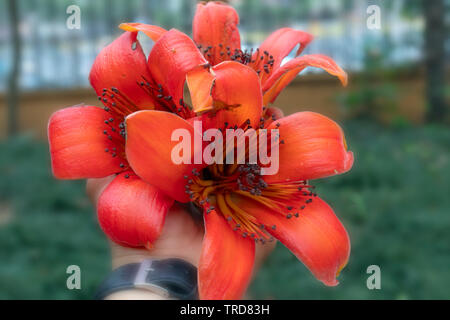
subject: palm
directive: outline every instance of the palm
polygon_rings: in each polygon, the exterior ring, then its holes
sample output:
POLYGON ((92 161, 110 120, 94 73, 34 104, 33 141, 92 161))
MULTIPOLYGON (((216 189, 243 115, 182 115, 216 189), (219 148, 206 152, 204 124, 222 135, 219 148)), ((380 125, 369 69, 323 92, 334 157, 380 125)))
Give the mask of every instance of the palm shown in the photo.
MULTIPOLYGON (((115 243, 111 242, 111 251, 113 268, 130 263, 139 262, 146 258, 181 258, 197 266, 201 252, 204 230, 202 223, 202 219, 193 218, 193 215, 179 205, 175 203, 168 212, 163 230, 157 241, 149 248, 130 248, 121 246, 115 243)), ((94 204, 103 190, 113 178, 109 177, 102 179, 89 179, 87 185, 87 192, 94 204)), ((258 268, 260 264, 264 259, 274 248, 275 242, 262 245, 258 244, 256 248, 255 267, 258 268)))

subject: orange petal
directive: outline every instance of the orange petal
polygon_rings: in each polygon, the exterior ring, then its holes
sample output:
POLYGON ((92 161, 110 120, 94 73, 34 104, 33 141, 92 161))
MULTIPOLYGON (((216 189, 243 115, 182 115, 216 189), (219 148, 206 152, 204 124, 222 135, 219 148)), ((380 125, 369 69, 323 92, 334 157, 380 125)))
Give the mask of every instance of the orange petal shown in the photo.
POLYGON ((193 168, 200 171, 203 165, 199 164, 194 164, 194 150, 195 144, 194 139, 202 140, 201 134, 194 132, 194 128, 186 121, 175 114, 159 111, 140 111, 131 115, 126 118, 126 152, 127 158, 132 168, 142 179, 166 193, 168 195, 180 202, 189 202, 189 196, 185 191, 185 186, 188 182, 185 176, 191 177, 193 168), (183 129, 187 131, 190 136, 190 164, 175 164, 172 158, 172 150, 181 142, 175 141, 171 141, 173 132, 177 129, 183 129))
POLYGON ((347 150, 345 139, 342 129, 335 122, 328 118, 319 114, 311 112, 301 112, 283 118, 272 123, 267 130, 276 129, 277 123, 279 124, 280 141, 279 150, 279 169, 278 174, 267 176, 263 179, 268 183, 307 180, 321 178, 347 172, 353 166, 353 153, 347 150))
POLYGON ((215 66, 210 70, 206 68, 198 68, 193 72, 188 74, 188 85, 193 98, 195 112, 200 112, 211 103, 212 98, 213 103, 212 111, 201 114, 199 118, 202 120, 204 129, 215 128, 224 128, 226 122, 229 127, 240 126, 248 120, 253 127, 258 126, 262 113, 262 98, 260 82, 258 77, 255 71, 249 67, 237 62, 230 61, 226 61, 215 66))
POLYGON ((131 32, 136 32, 141 31, 154 41, 156 42, 163 34, 167 32, 168 31, 158 26, 151 25, 140 23, 123 23, 118 26, 123 30, 131 32))
POLYGON ((246 290, 250 280, 254 263, 255 245, 254 240, 247 238, 245 239, 236 232, 233 231, 222 215, 218 214, 215 210, 204 216, 206 230, 198 269, 199 293, 200 299, 207 300, 231 300, 240 299, 246 290))
POLYGON ((306 55, 294 59, 288 62, 277 69, 273 73, 266 81, 263 86, 264 98, 264 103, 266 106, 269 102, 273 103, 282 90, 302 71, 307 67, 314 67, 323 69, 330 74, 338 77, 345 87, 347 84, 348 78, 346 72, 339 67, 331 58, 323 55, 306 55))
POLYGON ((187 85, 189 89, 192 105, 195 113, 213 105, 212 94, 212 88, 215 78, 212 72, 211 73, 208 66, 198 66, 192 70, 187 73, 186 80, 187 85))
POLYGON ((187 72, 200 65, 207 63, 207 62, 197 48, 193 41, 185 34, 175 29, 172 29, 160 37, 160 38, 155 44, 149 56, 148 65, 152 76, 156 84, 161 85, 165 91, 164 94, 166 97, 170 97, 174 105, 180 106, 180 100, 182 100, 185 81, 187 72))
POLYGON ((92 106, 75 106, 55 112, 50 118, 48 128, 48 135, 53 174, 58 178, 65 179, 102 178, 121 171, 120 163, 127 164, 123 157, 123 142, 122 137, 117 134, 111 133, 109 125, 105 123, 110 117, 108 113, 100 108, 92 106), (112 135, 110 140, 104 133, 105 129, 112 135), (114 147, 117 151, 112 151, 114 147), (112 154, 116 154, 115 158, 112 154))
POLYGON ((350 253, 350 241, 347 233, 344 227, 334 213, 331 207, 322 200, 315 197, 311 203, 305 205, 304 202, 286 202, 286 207, 292 207, 291 210, 285 209, 285 212, 277 212, 262 206, 255 201, 241 198, 239 205, 242 209, 256 217, 258 221, 264 225, 266 230, 281 242, 296 255, 314 275, 318 280, 322 281, 325 285, 334 286, 339 283, 336 278, 347 263, 350 253), (292 214, 292 218, 288 219, 285 217, 288 213, 292 214), (294 217, 298 211, 300 217, 294 217), (301 208, 304 204, 305 206, 303 210, 301 208))
POLYGON ((131 172, 124 172, 116 177, 106 188, 101 195, 98 202, 98 220, 103 231, 107 234, 110 239, 119 244, 132 247, 145 247, 150 248, 153 243, 158 239, 164 225, 166 215, 169 209, 173 205, 173 200, 154 187, 148 184, 131 172))
MULTIPOLYGON (((131 103, 127 103, 127 107, 134 111, 145 108, 152 109, 155 107, 155 99, 141 88, 139 84, 144 78, 151 79, 148 69, 145 55, 140 44, 137 40, 137 32, 126 32, 102 50, 95 60, 89 75, 89 79, 98 96, 102 96, 104 89, 108 89, 115 88, 119 90, 121 95, 125 95, 131 103), (137 109, 133 104, 139 107, 137 109)), ((106 107, 111 107, 110 105, 105 103, 106 107)))
POLYGON ((207 50, 205 56, 212 65, 214 65, 226 60, 230 60, 230 55, 234 54, 235 49, 241 49, 240 36, 238 28, 239 21, 239 17, 234 8, 226 4, 218 2, 202 3, 197 4, 197 10, 193 22, 193 38, 196 43, 201 46, 201 50, 207 50))
POLYGON ((262 83, 264 83, 274 71, 278 69, 285 57, 298 45, 300 45, 295 56, 299 55, 313 39, 313 36, 309 33, 289 28, 281 28, 274 32, 263 42, 259 48, 259 52, 254 53, 253 58, 256 62, 258 67, 255 69, 262 69, 261 65, 266 61, 259 59, 264 56, 264 52, 268 52, 268 57, 266 60, 271 60, 270 57, 272 55, 273 63, 270 73, 262 72, 262 83))

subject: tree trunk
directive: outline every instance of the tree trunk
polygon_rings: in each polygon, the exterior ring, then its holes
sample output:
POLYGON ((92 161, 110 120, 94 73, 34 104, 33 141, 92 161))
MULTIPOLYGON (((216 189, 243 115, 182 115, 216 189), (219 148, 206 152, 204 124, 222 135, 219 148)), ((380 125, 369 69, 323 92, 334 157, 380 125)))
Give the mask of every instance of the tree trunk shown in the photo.
POLYGON ((427 117, 429 121, 439 122, 445 120, 447 111, 445 97, 445 49, 444 44, 446 35, 444 21, 445 10, 444 5, 444 0, 422 0, 425 17, 425 48, 426 80, 426 93, 427 117))
POLYGON ((11 136, 17 133, 18 129, 18 116, 17 118, 19 102, 19 86, 18 84, 20 72, 21 52, 21 44, 18 26, 19 23, 18 10, 17 6, 19 1, 15 0, 8 0, 8 7, 10 24, 11 34, 13 62, 9 77, 8 94, 8 135, 11 136))

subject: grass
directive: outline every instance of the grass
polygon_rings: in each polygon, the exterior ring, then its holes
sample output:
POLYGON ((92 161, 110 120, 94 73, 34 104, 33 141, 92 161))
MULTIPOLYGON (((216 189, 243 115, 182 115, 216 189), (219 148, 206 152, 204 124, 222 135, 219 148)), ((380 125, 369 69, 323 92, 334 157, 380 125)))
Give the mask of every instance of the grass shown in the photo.
MULTIPOLYGON (((432 127, 390 129, 367 123, 350 122, 343 125, 350 148, 357 156, 353 170, 348 174, 315 182, 319 195, 331 204, 349 231, 352 242, 352 253, 349 263, 339 278, 341 284, 333 289, 320 284, 291 253, 280 244, 261 270, 250 288, 251 297, 265 299, 450 299, 450 129, 443 127, 432 127), (374 264, 381 267, 381 290, 367 290, 367 267, 374 264)), ((0 299, 90 299, 96 287, 111 267, 107 243, 98 226, 91 206, 84 194, 84 183, 79 181, 58 181, 52 178, 49 167, 49 158, 46 144, 24 136, 0 142, 0 299), (73 264, 80 265, 82 272, 82 290, 69 291, 66 287, 66 267, 73 264)))

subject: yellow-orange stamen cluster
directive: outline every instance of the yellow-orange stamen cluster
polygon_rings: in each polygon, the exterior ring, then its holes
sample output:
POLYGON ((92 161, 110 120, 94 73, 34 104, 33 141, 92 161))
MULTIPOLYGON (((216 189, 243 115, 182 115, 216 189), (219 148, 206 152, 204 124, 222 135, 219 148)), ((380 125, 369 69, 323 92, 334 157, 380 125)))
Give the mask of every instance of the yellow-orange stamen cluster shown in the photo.
MULTIPOLYGON (((246 211, 240 207, 237 198, 241 201, 246 199, 254 201, 277 214, 281 215, 287 219, 298 218, 301 212, 316 194, 309 190, 312 186, 308 185, 306 181, 298 181, 286 183, 268 184, 264 181, 260 165, 247 163, 250 158, 248 145, 246 145, 245 154, 245 163, 239 165, 236 158, 234 164, 212 164, 200 172, 194 169, 191 176, 185 176, 187 183, 185 188, 192 202, 203 209, 207 215, 214 210, 222 214, 234 231, 238 232, 244 237, 249 237, 264 243, 273 240, 266 228, 276 229, 276 225, 266 226, 260 223, 252 213, 246 211), (297 207, 286 206, 286 203, 297 203, 297 207)), ((235 145, 234 150, 228 150, 229 146, 224 146, 224 160, 230 151, 234 151, 239 147, 235 145)), ((250 123, 246 122, 246 130, 250 123)), ((264 125, 264 118, 260 120, 264 125)), ((259 133, 259 129, 255 132, 259 133)))

